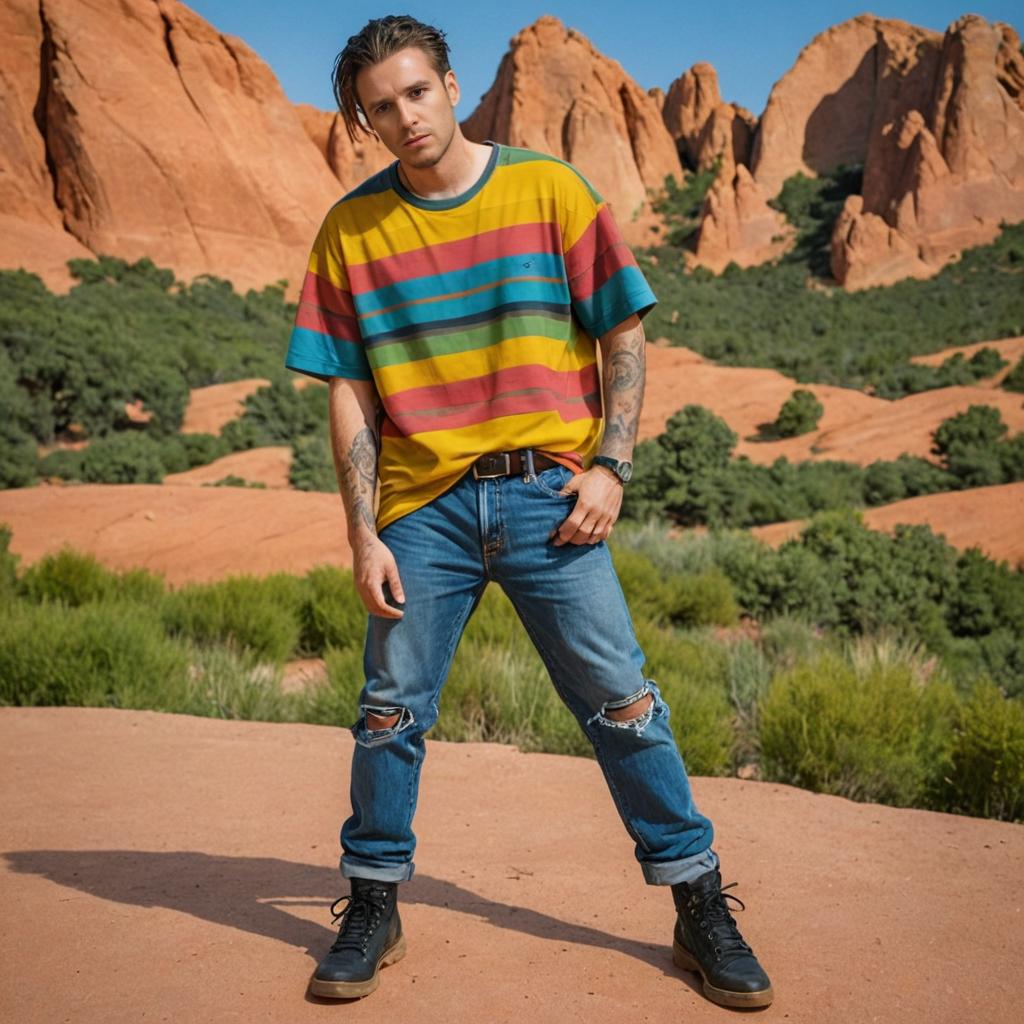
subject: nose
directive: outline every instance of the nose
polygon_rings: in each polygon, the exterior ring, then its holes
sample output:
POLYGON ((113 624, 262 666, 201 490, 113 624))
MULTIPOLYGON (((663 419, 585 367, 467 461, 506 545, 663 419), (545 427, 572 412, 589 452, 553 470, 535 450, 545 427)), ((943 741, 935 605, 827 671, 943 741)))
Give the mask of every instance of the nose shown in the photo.
POLYGON ((418 118, 413 103, 399 101, 397 104, 399 117, 401 125, 405 128, 412 128, 417 124, 418 118))

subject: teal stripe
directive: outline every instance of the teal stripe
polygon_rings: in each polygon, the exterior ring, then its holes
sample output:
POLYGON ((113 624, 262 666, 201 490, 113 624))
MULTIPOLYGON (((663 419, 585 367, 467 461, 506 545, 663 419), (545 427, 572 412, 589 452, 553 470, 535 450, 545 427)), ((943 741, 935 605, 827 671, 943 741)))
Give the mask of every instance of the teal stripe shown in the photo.
POLYGON ((319 377, 336 376, 362 380, 372 379, 372 374, 361 342, 352 342, 336 339, 328 335, 305 328, 295 327, 292 331, 285 363, 288 368, 319 377))
POLYGON ((590 336, 597 338, 627 318, 634 312, 644 316, 658 301, 640 270, 633 265, 621 269, 614 274, 594 293, 586 299, 573 299, 573 309, 590 336))
POLYGON ((481 349, 508 339, 536 335, 565 346, 571 351, 577 339, 577 329, 571 319, 535 314, 516 314, 496 318, 492 321, 466 330, 432 335, 420 335, 383 344, 369 350, 369 360, 375 368, 394 366, 430 358, 481 349))
POLYGON ((423 324, 428 325, 436 321, 469 316, 508 303, 544 303, 568 305, 570 298, 568 286, 563 280, 555 283, 516 281, 469 296, 408 307, 390 313, 364 316, 360 313, 360 327, 364 340, 369 343, 375 335, 388 333, 399 328, 423 324))
POLYGON ((493 282, 520 276, 541 276, 565 279, 563 256, 546 253, 527 253, 498 258, 475 264, 469 267, 405 280, 353 296, 357 311, 361 317, 374 315, 378 311, 400 303, 479 288, 493 282))

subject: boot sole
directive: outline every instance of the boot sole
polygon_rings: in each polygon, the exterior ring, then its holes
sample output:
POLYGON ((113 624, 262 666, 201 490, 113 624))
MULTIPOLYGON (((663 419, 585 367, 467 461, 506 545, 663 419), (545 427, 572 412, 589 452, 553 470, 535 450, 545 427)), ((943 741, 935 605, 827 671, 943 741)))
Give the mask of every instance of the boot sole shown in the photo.
POLYGON ((314 975, 309 986, 311 994, 323 998, 346 999, 363 997, 375 991, 380 982, 379 977, 380 969, 395 963, 402 959, 407 952, 405 934, 399 936, 394 945, 385 951, 372 976, 366 980, 349 982, 319 980, 314 975))
POLYGON ((773 1002, 773 990, 771 986, 758 991, 748 992, 739 992, 720 989, 710 983, 707 979, 697 960, 687 950, 674 940, 673 945, 673 962, 677 967, 700 974, 703 980, 703 992, 708 999, 720 1005, 733 1008, 752 1008, 768 1006, 773 1002))

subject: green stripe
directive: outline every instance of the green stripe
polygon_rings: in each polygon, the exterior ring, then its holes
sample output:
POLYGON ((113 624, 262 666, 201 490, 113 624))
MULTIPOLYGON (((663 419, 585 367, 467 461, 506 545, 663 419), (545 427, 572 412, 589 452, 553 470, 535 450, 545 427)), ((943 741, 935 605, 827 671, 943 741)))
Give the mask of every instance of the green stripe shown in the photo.
POLYGON ((562 319, 541 314, 524 314, 497 318, 461 331, 405 338, 370 348, 367 353, 371 365, 379 368, 413 362, 434 357, 475 350, 517 337, 537 335, 546 341, 566 343, 567 349, 571 351, 578 336, 577 330, 571 318, 562 319))

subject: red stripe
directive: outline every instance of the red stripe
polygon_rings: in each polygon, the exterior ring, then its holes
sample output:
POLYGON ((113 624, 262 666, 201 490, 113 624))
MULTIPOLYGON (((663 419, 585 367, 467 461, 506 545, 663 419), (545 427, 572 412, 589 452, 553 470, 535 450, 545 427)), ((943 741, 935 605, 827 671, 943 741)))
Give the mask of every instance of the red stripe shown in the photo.
POLYGON ((353 318, 357 315, 350 292, 334 284, 325 278, 311 271, 307 271, 300 294, 300 304, 305 303, 323 308, 337 315, 353 318))
POLYGON ((361 340, 358 324, 354 318, 333 313, 325 308, 305 302, 300 302, 296 314, 295 322, 296 326, 329 335, 334 338, 354 341, 361 340))
POLYGON ((347 265, 346 269, 353 292, 361 293, 392 285, 407 279, 466 269, 488 260, 524 253, 561 253, 561 228, 553 221, 508 226, 454 241, 426 246, 407 252, 384 257, 364 264, 347 265))
POLYGON ((501 369, 489 374, 444 384, 410 388, 386 397, 386 404, 389 415, 451 408, 492 400, 504 393, 529 388, 545 388, 558 396, 576 398, 596 388, 597 377, 596 362, 578 370, 570 371, 557 371, 539 364, 529 364, 501 369))
POLYGON ((636 265, 632 252, 625 243, 608 207, 604 205, 585 231, 565 255, 565 263, 572 293, 575 298, 586 298, 603 285, 607 279, 624 266, 636 265))
POLYGON ((429 415, 406 413, 383 422, 381 434, 389 436, 408 436, 440 430, 448 430, 490 422, 500 417, 530 413, 556 412, 565 423, 583 419, 599 419, 602 411, 600 394, 595 391, 583 396, 583 401, 572 402, 559 399, 546 392, 522 395, 518 394, 495 398, 484 405, 440 415, 429 415))

